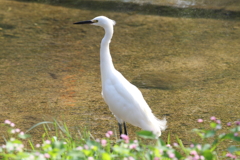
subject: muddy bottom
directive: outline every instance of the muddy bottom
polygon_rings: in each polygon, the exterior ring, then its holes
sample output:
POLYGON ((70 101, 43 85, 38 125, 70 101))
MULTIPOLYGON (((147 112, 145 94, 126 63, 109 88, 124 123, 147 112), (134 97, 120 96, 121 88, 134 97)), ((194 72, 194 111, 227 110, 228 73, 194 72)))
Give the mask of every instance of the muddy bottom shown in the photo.
MULTIPOLYGON (((240 118, 240 108, 239 104, 240 90, 240 19, 188 18, 141 14, 137 12, 119 12, 85 9, 81 9, 73 5, 55 5, 9 1, 0 1, 0 81, 0 123, 9 118, 19 129, 26 130, 38 122, 56 120, 65 122, 72 131, 85 125, 96 138, 101 138, 109 130, 118 131, 117 122, 102 99, 99 64, 99 45, 104 33, 103 29, 95 26, 79 25, 72 25, 73 22, 91 19, 99 15, 104 15, 116 20, 115 31, 111 44, 111 52, 115 66, 127 79, 139 87, 154 114, 159 118, 166 116, 168 123, 168 129, 161 135, 165 141, 170 132, 172 137, 172 142, 176 141, 174 136, 179 136, 186 145, 195 140, 196 135, 190 131, 194 128, 208 128, 211 115, 221 119, 224 127, 227 122, 233 122, 240 118), (200 117, 206 121, 202 125, 196 122, 200 117)), ((141 129, 128 125, 129 132, 131 139, 136 138, 135 132, 141 129)), ((29 132, 35 135, 40 135, 44 132, 41 126, 29 132)), ((5 130, 1 130, 0 134, 4 134, 5 130)))

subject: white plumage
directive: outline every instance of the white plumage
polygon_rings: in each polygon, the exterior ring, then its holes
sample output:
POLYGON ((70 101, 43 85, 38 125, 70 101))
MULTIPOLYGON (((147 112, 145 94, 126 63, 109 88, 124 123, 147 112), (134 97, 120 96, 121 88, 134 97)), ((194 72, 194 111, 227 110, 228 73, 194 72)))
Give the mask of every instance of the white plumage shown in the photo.
MULTIPOLYGON (((109 108, 116 118, 119 124, 119 128, 125 121, 144 130, 152 131, 157 137, 161 135, 161 131, 165 130, 167 122, 165 118, 162 121, 155 117, 148 105, 144 99, 139 89, 133 85, 127 80, 126 80, 122 74, 115 69, 112 60, 109 49, 109 45, 113 34, 113 27, 116 22, 104 16, 99 16, 89 21, 85 21, 74 23, 77 24, 83 24, 88 23, 94 25, 103 27, 105 31, 105 35, 101 42, 100 55, 101 80, 102 82, 102 95, 109 108)), ((121 133, 121 127, 120 129, 120 135, 121 133)))

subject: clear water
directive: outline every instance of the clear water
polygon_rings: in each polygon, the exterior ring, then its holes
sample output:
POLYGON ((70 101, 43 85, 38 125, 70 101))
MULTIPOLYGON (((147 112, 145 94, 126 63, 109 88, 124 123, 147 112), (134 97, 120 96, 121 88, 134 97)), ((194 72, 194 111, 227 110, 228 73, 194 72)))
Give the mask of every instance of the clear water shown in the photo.
POLYGON ((237 4, 239 5, 237 1, 235 0, 199 0, 109 0, 112 1, 118 1, 130 3, 147 4, 162 5, 167 6, 165 5, 172 6, 185 8, 190 7, 199 7, 216 8, 221 7, 225 8, 231 6, 233 7, 234 6, 239 8, 240 7, 235 5, 237 4))
MULTIPOLYGON (((193 8, 189 6, 200 5, 198 1, 172 1, 172 7, 165 5, 161 6, 153 4, 131 4, 119 2, 110 2, 102 1, 96 2, 86 1, 50 4, 50 2, 38 3, 19 1, 0 1, 0 87, 0 120, 10 119, 20 128, 25 131, 38 122, 55 119, 66 122, 71 129, 81 126, 87 126, 95 137, 103 137, 105 132, 109 130, 118 130, 117 122, 102 99, 99 66, 99 44, 104 33, 102 29, 94 26, 80 26, 71 24, 81 20, 88 20, 99 15, 104 15, 117 21, 111 45, 111 52, 115 66, 127 79, 139 87, 154 113, 159 118, 166 116, 168 121, 168 129, 162 134, 164 140, 170 132, 174 141, 176 135, 183 139, 185 144, 190 144, 195 136, 190 131, 195 127, 208 127, 207 122, 199 126, 196 121, 199 117, 208 121, 211 116, 221 118, 223 123, 232 122, 238 119, 240 114, 239 104, 240 82, 240 33, 239 2, 231 1, 221 10, 213 8, 193 8), (180 5, 181 9, 174 7, 180 5)), ((139 128, 128 125, 131 139, 135 137, 135 133, 139 128)), ((42 135, 42 129, 40 128, 31 132, 36 135, 42 135)), ((212 1, 201 1, 205 6, 212 1)), ((214 1, 208 6, 216 6, 214 1)))

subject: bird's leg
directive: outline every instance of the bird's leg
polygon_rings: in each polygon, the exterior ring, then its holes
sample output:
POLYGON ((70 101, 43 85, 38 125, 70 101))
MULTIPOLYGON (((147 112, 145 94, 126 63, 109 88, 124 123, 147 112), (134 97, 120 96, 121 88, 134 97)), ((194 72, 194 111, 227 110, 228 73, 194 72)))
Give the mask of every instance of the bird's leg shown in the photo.
POLYGON ((127 123, 123 122, 124 128, 124 134, 127 135, 128 135, 127 130, 126 124, 127 123))
POLYGON ((120 135, 120 139, 122 139, 121 134, 122 136, 122 124, 120 123, 118 123, 120 135))

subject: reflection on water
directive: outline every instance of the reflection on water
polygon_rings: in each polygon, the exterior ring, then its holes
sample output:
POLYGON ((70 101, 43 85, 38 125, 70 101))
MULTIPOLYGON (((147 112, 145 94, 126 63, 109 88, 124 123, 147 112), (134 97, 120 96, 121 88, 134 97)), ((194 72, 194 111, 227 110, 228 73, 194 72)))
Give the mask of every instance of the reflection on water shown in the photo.
POLYGON ((198 7, 205 7, 212 8, 221 7, 225 7, 232 4, 236 3, 236 0, 202 0, 111 0, 114 1, 130 2, 142 4, 146 3, 150 4, 165 5, 180 7, 184 8, 189 7, 193 7, 191 6, 198 7))
POLYGON ((195 6, 196 4, 195 0, 190 1, 188 0, 178 0, 174 2, 172 2, 175 6, 182 7, 186 7, 195 6))
MULTIPOLYGON (((192 9, 180 9, 172 7, 159 7, 147 5, 124 5, 123 3, 113 6, 113 2, 98 2, 85 1, 62 3, 52 5, 43 3, 33 3, 21 1, 0 1, 0 65, 1 69, 0 98, 0 122, 9 119, 23 130, 27 130, 33 125, 44 120, 52 120, 52 118, 66 122, 70 129, 83 125, 88 126, 94 136, 101 137, 108 130, 113 130, 117 127, 115 119, 102 99, 99 66, 99 45, 104 32, 101 28, 92 26, 76 26, 71 23, 78 21, 87 20, 99 15, 104 15, 116 20, 115 32, 111 44, 111 52, 115 66, 127 79, 138 86, 155 114, 160 118, 167 114, 168 123, 168 130, 162 134, 164 140, 170 131, 172 136, 178 135, 186 143, 192 140, 193 134, 188 131, 197 126, 196 119, 201 118, 208 120, 213 115, 225 122, 232 122, 239 118, 240 76, 240 23, 238 14, 240 9, 227 15, 222 10, 192 9)), ((132 137, 136 136, 134 132, 140 129, 131 126, 129 131, 132 137)), ((201 2, 195 1, 196 5, 201 2)))

